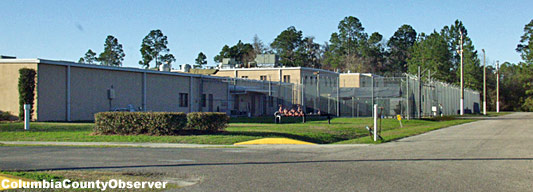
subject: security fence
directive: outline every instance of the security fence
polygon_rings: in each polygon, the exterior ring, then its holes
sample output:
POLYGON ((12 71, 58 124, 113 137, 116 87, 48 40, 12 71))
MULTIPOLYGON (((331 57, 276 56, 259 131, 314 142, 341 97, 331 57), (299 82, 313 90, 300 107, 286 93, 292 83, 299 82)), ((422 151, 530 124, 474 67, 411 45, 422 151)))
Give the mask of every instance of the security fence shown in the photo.
MULTIPOLYGON (((306 114, 330 114, 335 116, 354 117, 367 117, 372 116, 372 106, 377 103, 383 117, 391 117, 401 115, 405 118, 414 118, 443 115, 451 115, 458 114, 460 109, 460 87, 432 80, 418 80, 415 76, 406 75, 402 77, 383 77, 366 74, 360 74, 357 80, 352 83, 345 83, 339 84, 340 79, 318 77, 298 84, 236 78, 224 78, 229 87, 228 100, 224 102, 231 115, 251 116, 272 115, 281 105, 285 108, 292 109, 297 109, 299 104, 306 114)), ((480 113, 480 94, 476 91, 464 88, 464 107, 465 113, 480 113)))
MULTIPOLYGON (((377 103, 383 117, 392 117, 400 114, 405 118, 415 118, 442 115, 451 115, 458 114, 460 109, 460 88, 456 86, 432 80, 419 80, 415 77, 407 75, 403 77, 383 77, 368 75, 360 75, 358 82, 353 83, 348 86, 344 82, 343 86, 339 86, 339 79, 327 80, 318 79, 318 82, 311 82, 293 86, 304 95, 298 95, 300 99, 298 103, 303 105, 307 113, 327 113, 338 116, 355 117, 365 117, 372 116, 372 105, 377 103)), ((480 94, 470 89, 464 89, 464 109, 465 113, 480 113, 480 94)))
POLYGON ((228 110, 232 116, 253 116, 272 115, 277 110, 279 105, 287 107, 299 102, 293 96, 299 94, 297 90, 294 89, 295 84, 272 81, 244 79, 240 78, 226 78, 225 80, 228 84, 230 93, 227 101, 228 110))

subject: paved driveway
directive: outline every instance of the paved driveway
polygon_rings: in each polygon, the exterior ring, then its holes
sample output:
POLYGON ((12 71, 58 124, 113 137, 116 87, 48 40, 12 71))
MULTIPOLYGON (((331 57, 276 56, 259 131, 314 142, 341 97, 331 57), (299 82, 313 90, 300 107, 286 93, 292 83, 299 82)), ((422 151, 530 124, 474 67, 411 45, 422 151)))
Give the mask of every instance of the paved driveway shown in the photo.
POLYGON ((179 189, 183 191, 533 191, 533 113, 515 113, 507 116, 488 119, 443 129, 385 144, 366 146, 283 146, 256 148, 187 149, 163 148, 100 148, 66 147, 0 147, 0 169, 56 169, 111 170, 164 173, 189 186, 179 189))

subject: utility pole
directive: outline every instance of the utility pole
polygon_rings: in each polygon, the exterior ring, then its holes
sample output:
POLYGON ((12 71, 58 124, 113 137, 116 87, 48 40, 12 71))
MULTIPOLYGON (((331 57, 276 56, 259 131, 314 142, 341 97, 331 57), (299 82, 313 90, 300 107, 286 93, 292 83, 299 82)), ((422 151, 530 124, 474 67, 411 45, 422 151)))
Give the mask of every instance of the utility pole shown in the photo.
POLYGON ((486 60, 485 51, 486 50, 482 49, 483 55, 483 62, 484 66, 483 71, 483 114, 486 115, 486 107, 487 109, 486 102, 486 63, 485 58, 486 60))
POLYGON ((498 114, 500 110, 499 109, 500 105, 499 104, 499 61, 495 62, 497 63, 497 83, 496 98, 496 111, 498 114))
POLYGON ((464 115, 464 82, 463 63, 463 35, 462 30, 459 30, 460 36, 460 49, 458 52, 460 55, 460 88, 461 86, 460 95, 460 114, 461 116, 464 115))

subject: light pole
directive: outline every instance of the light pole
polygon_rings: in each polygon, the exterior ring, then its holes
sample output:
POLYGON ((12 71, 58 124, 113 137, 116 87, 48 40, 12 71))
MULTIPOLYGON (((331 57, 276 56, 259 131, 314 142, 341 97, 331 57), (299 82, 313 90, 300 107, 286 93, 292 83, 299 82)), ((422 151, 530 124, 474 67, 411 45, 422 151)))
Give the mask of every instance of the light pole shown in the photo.
POLYGON ((464 79, 463 70, 463 35, 462 30, 459 30, 460 36, 460 50, 458 50, 458 52, 460 55, 460 90, 460 114, 461 116, 464 115, 464 79))
POLYGON ((486 102, 486 61, 485 63, 486 56, 485 51, 486 50, 482 49, 483 55, 483 62, 484 66, 483 71, 483 114, 486 115, 486 107, 487 109, 486 102))
POLYGON ((496 61, 497 67, 497 83, 496 98, 496 111, 498 114, 500 110, 499 109, 500 105, 499 107, 499 61, 496 61))

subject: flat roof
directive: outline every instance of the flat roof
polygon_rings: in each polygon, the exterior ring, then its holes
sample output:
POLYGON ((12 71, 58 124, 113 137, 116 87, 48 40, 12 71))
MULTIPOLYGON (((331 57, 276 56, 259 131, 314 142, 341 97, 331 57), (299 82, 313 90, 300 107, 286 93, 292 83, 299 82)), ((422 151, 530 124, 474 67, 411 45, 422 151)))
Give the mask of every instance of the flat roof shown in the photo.
POLYGON ((318 71, 323 72, 337 74, 341 74, 336 72, 323 69, 312 68, 306 67, 270 67, 268 68, 239 68, 223 69, 219 69, 219 71, 229 71, 238 70, 251 71, 255 71, 272 70, 305 70, 318 71))
MULTIPOLYGON (((0 59, 0 64, 24 64, 28 63, 43 64, 78 67, 85 68, 97 69, 108 70, 121 71, 143 73, 157 74, 177 76, 196 77, 210 79, 218 79, 220 80, 233 79, 241 81, 262 82, 266 81, 259 80, 247 79, 227 77, 213 76, 206 75, 194 74, 179 72, 174 72, 160 71, 145 69, 129 67, 123 67, 107 66, 92 64, 78 63, 69 61, 53 60, 41 59, 38 58, 34 59, 0 59)), ((281 84, 285 85, 292 84, 284 82, 281 84)), ((277 81, 273 81, 273 83, 278 83, 277 81)))
POLYGON ((356 75, 371 76, 378 76, 371 73, 340 73, 340 75, 356 75))
POLYGON ((35 59, 0 59, 0 64, 19 64, 26 63, 45 64, 54 65, 69 66, 85 68, 100 69, 105 70, 124 71, 131 72, 146 73, 155 74, 172 75, 177 76, 198 77, 216 79, 226 79, 225 77, 209 76, 205 75, 193 74, 177 72, 172 72, 160 71, 145 69, 129 67, 123 67, 107 66, 92 64, 79 63, 68 61, 54 60, 50 60, 37 58, 35 59))

